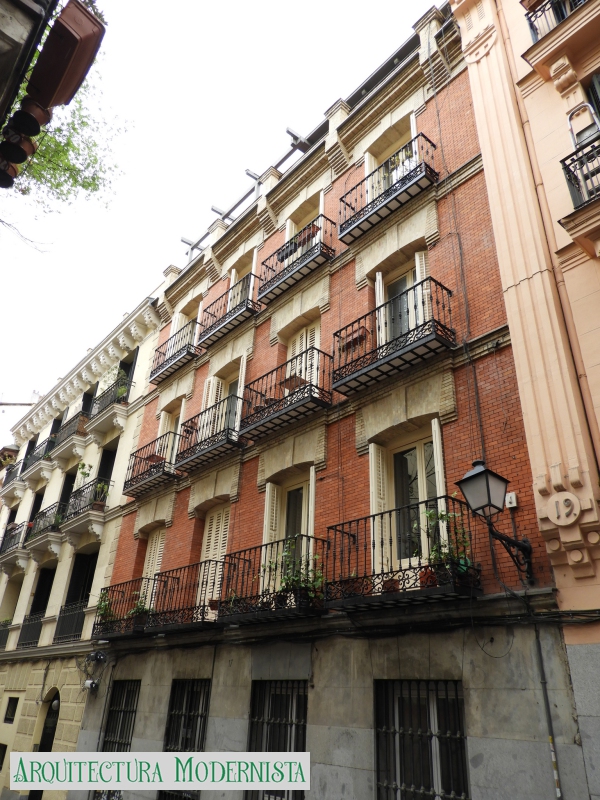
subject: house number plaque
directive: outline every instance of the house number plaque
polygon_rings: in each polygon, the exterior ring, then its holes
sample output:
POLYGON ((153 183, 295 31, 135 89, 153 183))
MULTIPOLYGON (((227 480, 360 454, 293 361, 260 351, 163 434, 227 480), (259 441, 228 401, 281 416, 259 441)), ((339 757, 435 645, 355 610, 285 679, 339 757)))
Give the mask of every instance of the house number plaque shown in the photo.
POLYGON ((548 517, 556 526, 568 526, 574 524, 578 519, 581 513, 581 505, 577 496, 569 492, 560 492, 552 495, 547 504, 547 511, 548 517))

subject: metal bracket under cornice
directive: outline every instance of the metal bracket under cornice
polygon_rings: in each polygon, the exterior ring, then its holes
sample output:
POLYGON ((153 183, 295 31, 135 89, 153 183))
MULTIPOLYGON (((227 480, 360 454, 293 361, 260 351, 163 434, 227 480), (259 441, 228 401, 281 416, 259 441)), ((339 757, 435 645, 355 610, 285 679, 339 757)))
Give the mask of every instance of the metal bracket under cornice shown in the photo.
POLYGON ((497 530, 489 519, 487 522, 490 539, 490 546, 493 547, 493 540, 499 541, 502 545, 515 565, 520 575, 525 577, 529 585, 534 585, 532 554, 532 545, 526 537, 520 540, 506 535, 497 530))

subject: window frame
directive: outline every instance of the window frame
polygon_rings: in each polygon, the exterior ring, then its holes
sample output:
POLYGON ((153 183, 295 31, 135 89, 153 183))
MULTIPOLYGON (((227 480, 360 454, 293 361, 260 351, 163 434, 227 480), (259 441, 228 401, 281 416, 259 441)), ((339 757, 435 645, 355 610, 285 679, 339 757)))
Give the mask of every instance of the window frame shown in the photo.
POLYGON ((4 724, 14 724, 17 714, 19 703, 19 696, 8 696, 4 717, 4 724), (13 712, 12 717, 9 718, 9 711, 12 709, 13 712), (11 701, 15 701, 14 703, 11 701))
POLYGON ((203 752, 205 748, 209 705, 210 701, 211 679, 172 679, 163 746, 163 752, 203 752), (182 732, 186 730, 196 729, 189 737, 182 732), (191 709, 193 702, 197 696, 197 708, 191 709), (190 746, 182 746, 183 740, 189 740, 190 746), (179 709, 175 707, 180 700, 183 708, 179 709))
POLYGON ((130 752, 134 732, 141 685, 141 680, 115 680, 112 684, 109 706, 103 734, 102 752, 130 752), (110 722, 114 724, 116 735, 109 740, 110 743, 120 744, 127 741, 126 749, 106 748, 110 722), (130 703, 134 708, 127 708, 128 702, 132 700, 127 691, 133 692, 133 702, 130 703), (123 698, 119 697, 121 687, 123 691, 123 698), (126 733, 125 739, 121 735, 124 729, 126 733), (119 702, 119 706, 114 705, 119 702))

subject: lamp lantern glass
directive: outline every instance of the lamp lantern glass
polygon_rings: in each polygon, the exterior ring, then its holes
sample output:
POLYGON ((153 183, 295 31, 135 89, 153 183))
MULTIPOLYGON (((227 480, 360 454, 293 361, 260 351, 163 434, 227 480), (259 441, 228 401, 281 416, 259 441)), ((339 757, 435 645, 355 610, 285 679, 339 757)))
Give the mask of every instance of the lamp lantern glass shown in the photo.
POLYGON ((456 482, 462 493, 471 511, 488 519, 504 510, 506 492, 509 481, 486 467, 484 460, 474 460, 473 469, 467 472, 463 478, 456 482))

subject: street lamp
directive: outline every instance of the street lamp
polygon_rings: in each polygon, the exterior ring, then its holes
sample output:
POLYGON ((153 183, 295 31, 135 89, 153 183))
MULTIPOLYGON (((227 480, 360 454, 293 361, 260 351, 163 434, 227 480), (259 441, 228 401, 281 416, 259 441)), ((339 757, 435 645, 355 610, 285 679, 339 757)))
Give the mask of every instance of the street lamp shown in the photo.
POLYGON ((504 508, 507 487, 510 481, 486 467, 482 458, 472 462, 473 469, 467 472, 464 477, 455 484, 459 487, 470 510, 475 514, 483 518, 487 525, 490 538, 495 539, 503 545, 520 573, 524 573, 530 585, 533 585, 532 547, 528 539, 524 538, 520 540, 507 536, 496 529, 492 521, 493 516, 502 512, 504 508))
POLYGON ((486 467, 484 460, 474 460, 473 469, 466 473, 464 477, 456 483, 462 492, 469 507, 473 512, 482 516, 487 519, 504 510, 506 491, 509 481, 486 467))

